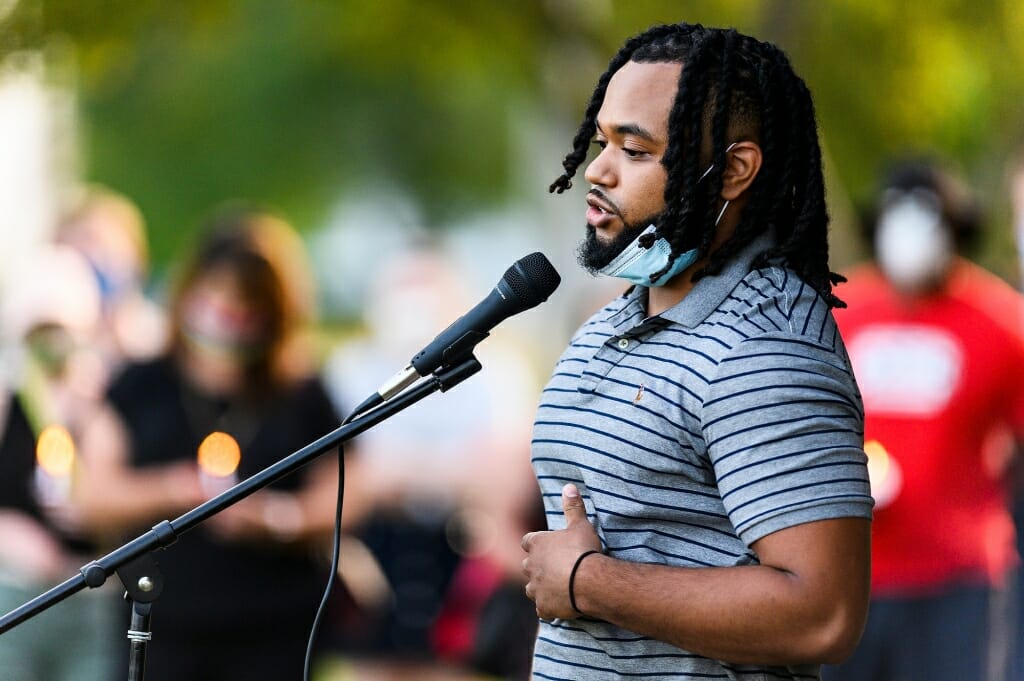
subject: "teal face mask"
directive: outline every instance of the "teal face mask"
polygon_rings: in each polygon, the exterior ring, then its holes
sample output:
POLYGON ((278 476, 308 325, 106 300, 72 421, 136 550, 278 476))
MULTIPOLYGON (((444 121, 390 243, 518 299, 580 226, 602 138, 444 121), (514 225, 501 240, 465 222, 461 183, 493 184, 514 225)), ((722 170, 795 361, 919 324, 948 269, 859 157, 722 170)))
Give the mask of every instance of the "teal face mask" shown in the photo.
POLYGON ((624 279, 634 284, 644 286, 661 286, 697 261, 698 253, 697 249, 692 249, 679 255, 664 274, 655 281, 651 281, 651 276, 668 266, 672 248, 665 238, 658 238, 649 249, 640 245, 640 237, 655 231, 655 225, 652 224, 607 265, 598 271, 603 274, 624 279))
MULTIPOLYGON (((671 253, 671 246, 665 238, 658 238, 650 248, 645 248, 639 243, 642 237, 655 231, 656 227, 652 224, 607 265, 599 270, 599 273, 624 279, 636 285, 652 287, 660 287, 693 264, 698 259, 698 249, 692 249, 681 254, 673 261, 664 274, 652 282, 651 276, 668 266, 671 253)), ((729 204, 727 199, 716 219, 715 226, 717 227, 729 204)), ((713 163, 701 176, 698 182, 704 179, 713 168, 713 163)), ((732 143, 726 150, 727 154, 736 143, 732 143)))

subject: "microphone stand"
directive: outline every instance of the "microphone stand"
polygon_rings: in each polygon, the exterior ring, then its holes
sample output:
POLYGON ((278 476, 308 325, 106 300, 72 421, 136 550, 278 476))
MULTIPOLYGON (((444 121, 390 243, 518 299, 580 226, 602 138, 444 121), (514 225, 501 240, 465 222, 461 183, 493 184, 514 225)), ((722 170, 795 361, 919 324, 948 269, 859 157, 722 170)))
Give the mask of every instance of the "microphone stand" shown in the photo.
POLYGON ((445 392, 481 370, 481 364, 470 352, 454 358, 425 380, 313 442, 172 521, 162 521, 146 532, 104 556, 81 567, 78 574, 4 615, 0 620, 0 635, 87 587, 98 588, 115 571, 126 589, 125 598, 133 605, 128 637, 130 641, 129 681, 143 681, 147 643, 151 640, 150 623, 153 602, 159 597, 164 581, 152 553, 172 545, 180 535, 262 488, 296 471, 327 451, 365 431, 437 391, 445 392))

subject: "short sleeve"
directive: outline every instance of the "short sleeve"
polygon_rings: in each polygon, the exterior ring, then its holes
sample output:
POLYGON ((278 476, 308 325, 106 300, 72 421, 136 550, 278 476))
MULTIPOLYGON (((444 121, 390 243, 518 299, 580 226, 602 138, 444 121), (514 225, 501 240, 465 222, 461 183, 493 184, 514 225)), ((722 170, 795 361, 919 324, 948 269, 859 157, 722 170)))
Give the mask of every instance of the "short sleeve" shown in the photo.
POLYGON ((871 517, 872 502, 863 447, 863 409, 849 361, 837 335, 834 347, 823 346, 797 334, 779 333, 749 338, 736 346, 720 363, 705 401, 702 429, 725 508, 736 531, 748 546, 770 533, 806 522, 843 517, 871 517))

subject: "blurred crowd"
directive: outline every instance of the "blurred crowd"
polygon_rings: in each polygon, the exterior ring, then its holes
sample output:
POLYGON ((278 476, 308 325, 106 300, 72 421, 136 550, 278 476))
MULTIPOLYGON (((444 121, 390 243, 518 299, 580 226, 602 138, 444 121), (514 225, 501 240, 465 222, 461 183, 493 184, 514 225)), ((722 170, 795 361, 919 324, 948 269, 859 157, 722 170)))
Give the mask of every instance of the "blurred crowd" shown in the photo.
MULTIPOLYGON (((69 577, 81 566, 164 520, 175 518, 338 427, 343 417, 474 301, 441 246, 416 242, 382 261, 361 328, 317 350, 316 296, 303 242, 291 225, 276 216, 238 204, 216 210, 165 279, 159 296, 150 296, 144 219, 130 200, 109 190, 91 187, 71 203, 49 241, 32 253, 33 281, 13 286, 1 304, 4 380, 0 406, 0 610, 7 612, 69 577)), ((543 521, 527 457, 535 371, 517 348, 491 342, 477 354, 489 369, 446 395, 426 400, 344 446, 344 512, 338 580, 314 652, 314 679, 525 678, 537 619, 519 581, 519 537, 543 521)), ((315 612, 327 583, 339 477, 336 457, 328 453, 309 466, 230 507, 156 555, 167 585, 153 608, 154 639, 148 650, 146 678, 220 681, 299 678, 315 612)), ((0 637, 4 677, 21 681, 108 680, 127 668, 127 606, 121 603, 122 587, 113 578, 102 588, 71 599, 0 637)))
MULTIPOLYGON (((342 418, 476 300, 445 248, 424 239, 380 259, 357 329, 326 335, 316 317, 316 292, 302 239, 284 219, 248 206, 232 205, 213 211, 195 244, 188 244, 154 295, 143 215, 129 198, 95 186, 73 197, 48 240, 31 253, 32 279, 8 288, 0 304, 0 612, 10 611, 161 520, 174 518, 338 427, 342 418)), ((836 313, 864 397, 867 451, 875 501, 872 610, 862 645, 849 663, 825 670, 828 679, 1024 679, 1024 594, 1020 574, 1024 513, 1024 469, 1018 451, 1024 429, 1024 309, 1019 291, 970 260, 981 235, 982 210, 967 184, 935 160, 911 159, 892 164, 863 220, 865 244, 873 255, 836 291, 849 305, 836 313)), ((315 651, 315 677, 322 680, 527 679, 537 615, 521 589, 519 537, 545 523, 528 456, 532 412, 544 372, 517 344, 492 339, 477 349, 486 370, 444 396, 433 396, 363 434, 340 452, 345 468, 340 566, 315 651)), ((315 612, 328 579, 338 480, 337 457, 329 455, 231 507, 156 555, 168 584, 155 606, 147 678, 221 681, 298 679, 315 612)), ((114 579, 102 588, 77 595, 0 638, 5 677, 26 681, 86 681, 116 678, 127 664, 127 610, 114 579)), ((1017 229, 1024 236, 1023 167, 1011 179, 1017 229)))

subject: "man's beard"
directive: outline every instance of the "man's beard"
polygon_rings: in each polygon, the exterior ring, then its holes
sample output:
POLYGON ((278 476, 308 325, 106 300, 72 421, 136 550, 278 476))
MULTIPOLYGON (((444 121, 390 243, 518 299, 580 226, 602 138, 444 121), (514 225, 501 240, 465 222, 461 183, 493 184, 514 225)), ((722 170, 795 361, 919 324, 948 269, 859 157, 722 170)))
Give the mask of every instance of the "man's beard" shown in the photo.
POLYGON ((625 223, 621 231, 608 242, 602 242, 597 238, 596 229, 591 225, 586 225, 586 235, 577 248, 577 262, 592 275, 596 275, 622 252, 649 226, 656 223, 660 215, 656 215, 634 223, 625 223))

